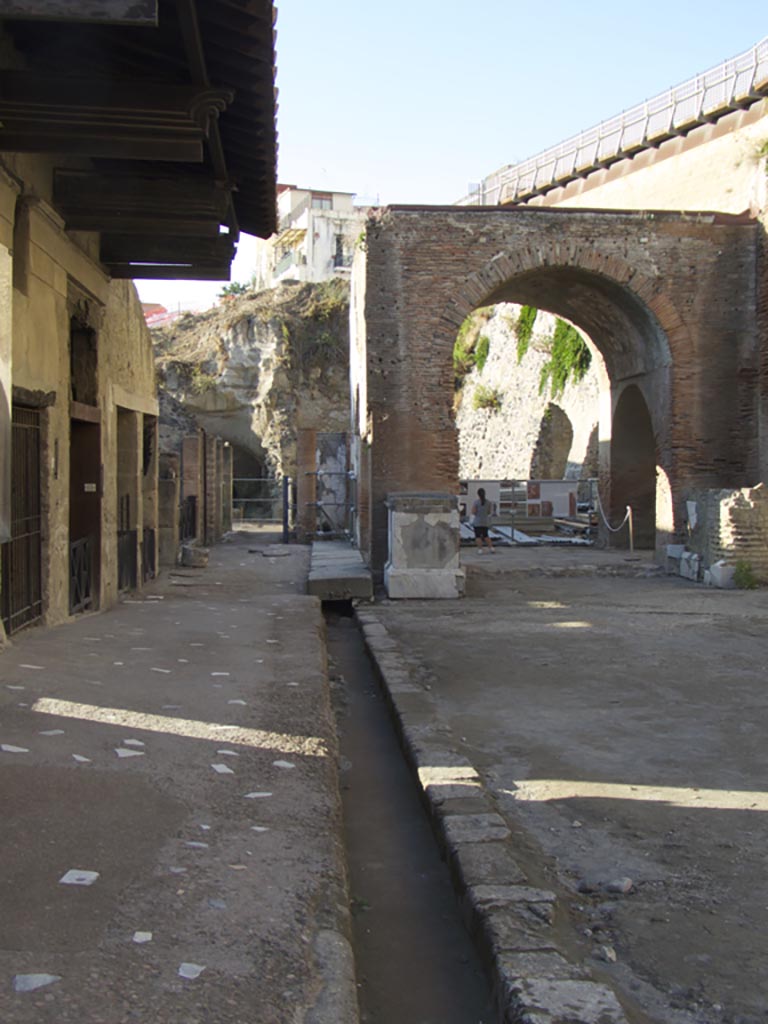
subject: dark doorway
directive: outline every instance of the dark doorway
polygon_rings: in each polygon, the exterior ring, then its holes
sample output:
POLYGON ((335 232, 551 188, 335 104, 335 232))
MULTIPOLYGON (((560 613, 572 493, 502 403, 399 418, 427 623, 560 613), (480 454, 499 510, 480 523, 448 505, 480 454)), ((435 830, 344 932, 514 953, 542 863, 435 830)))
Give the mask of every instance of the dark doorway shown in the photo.
MULTIPOLYGON (((628 505, 632 510, 635 548, 653 549, 655 545, 656 446, 650 416, 644 397, 637 386, 633 385, 622 392, 614 414, 611 444, 611 509, 613 523, 621 522, 628 505)), ((623 531, 617 539, 617 544, 626 543, 623 531)))
POLYGON ((2 545, 2 589, 1 600, 3 624, 8 635, 40 620, 42 615, 41 522, 41 482, 40 478, 41 414, 39 410, 14 405, 12 409, 11 504, 11 540, 2 545))
POLYGON ((72 419, 70 445, 70 613, 74 613, 97 607, 99 588, 101 519, 101 461, 100 424, 72 419))

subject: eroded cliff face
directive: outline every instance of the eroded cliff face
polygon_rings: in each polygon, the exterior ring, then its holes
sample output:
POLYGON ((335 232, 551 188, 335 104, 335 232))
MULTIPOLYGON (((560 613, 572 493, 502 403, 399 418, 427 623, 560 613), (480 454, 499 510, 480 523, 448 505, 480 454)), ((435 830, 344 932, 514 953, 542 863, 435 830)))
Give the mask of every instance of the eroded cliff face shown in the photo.
POLYGON ((472 367, 456 397, 456 417, 460 448, 460 475, 462 479, 480 479, 577 478, 597 475, 597 435, 600 356, 594 352, 590 369, 579 383, 568 382, 562 395, 553 397, 548 387, 540 393, 540 379, 543 366, 550 358, 556 318, 545 312, 537 312, 527 352, 518 362, 518 338, 516 330, 521 307, 506 303, 491 307, 488 318, 478 325, 478 336, 487 338, 487 357, 482 368, 472 367))
POLYGON ((296 473, 296 431, 307 426, 322 431, 347 431, 349 424, 349 385, 348 381, 349 315, 348 286, 339 280, 316 284, 287 284, 275 289, 233 299, 203 314, 191 315, 153 332, 161 406, 161 446, 168 451, 178 451, 181 438, 197 425, 263 460, 266 468, 277 475, 296 473))

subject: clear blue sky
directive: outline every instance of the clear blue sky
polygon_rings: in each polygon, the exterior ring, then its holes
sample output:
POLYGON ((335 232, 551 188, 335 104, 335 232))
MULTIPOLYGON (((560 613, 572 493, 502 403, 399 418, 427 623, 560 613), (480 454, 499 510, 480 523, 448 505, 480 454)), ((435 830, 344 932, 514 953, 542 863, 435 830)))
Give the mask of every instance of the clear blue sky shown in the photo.
MULTIPOLYGON (((379 198, 382 203, 450 203, 463 195, 468 187, 501 166, 525 158, 748 49, 768 33, 768 7, 764 0, 634 0, 555 0, 539 5, 508 0, 482 0, 474 5, 463 0, 336 0, 328 5, 314 0, 278 0, 277 53, 279 180, 302 186, 339 189, 379 198)), ((214 298, 221 285, 193 283, 180 289, 167 281, 140 287, 142 298, 170 305, 214 298)), ((246 282, 250 276, 250 259, 244 238, 232 278, 246 282)))

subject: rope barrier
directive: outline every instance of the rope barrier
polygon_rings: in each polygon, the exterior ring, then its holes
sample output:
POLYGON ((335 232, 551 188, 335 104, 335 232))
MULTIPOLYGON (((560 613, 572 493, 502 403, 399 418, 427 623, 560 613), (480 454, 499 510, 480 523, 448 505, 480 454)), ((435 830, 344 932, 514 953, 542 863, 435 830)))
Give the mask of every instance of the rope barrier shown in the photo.
POLYGON ((631 506, 626 506, 626 513, 624 518, 617 528, 612 527, 605 515, 599 493, 596 489, 597 506, 603 521, 608 530, 613 533, 617 533, 627 524, 631 517, 631 506))

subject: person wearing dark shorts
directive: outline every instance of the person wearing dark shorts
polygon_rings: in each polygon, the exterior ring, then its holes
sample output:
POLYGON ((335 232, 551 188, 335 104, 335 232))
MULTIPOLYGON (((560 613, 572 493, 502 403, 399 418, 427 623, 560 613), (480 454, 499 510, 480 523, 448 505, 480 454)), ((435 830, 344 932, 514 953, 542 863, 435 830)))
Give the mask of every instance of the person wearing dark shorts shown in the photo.
POLYGON ((495 553, 489 533, 489 525, 494 505, 486 499, 485 489, 481 487, 477 491, 478 496, 472 507, 472 523, 474 530, 476 543, 479 553, 482 553, 484 544, 491 553, 495 553))

